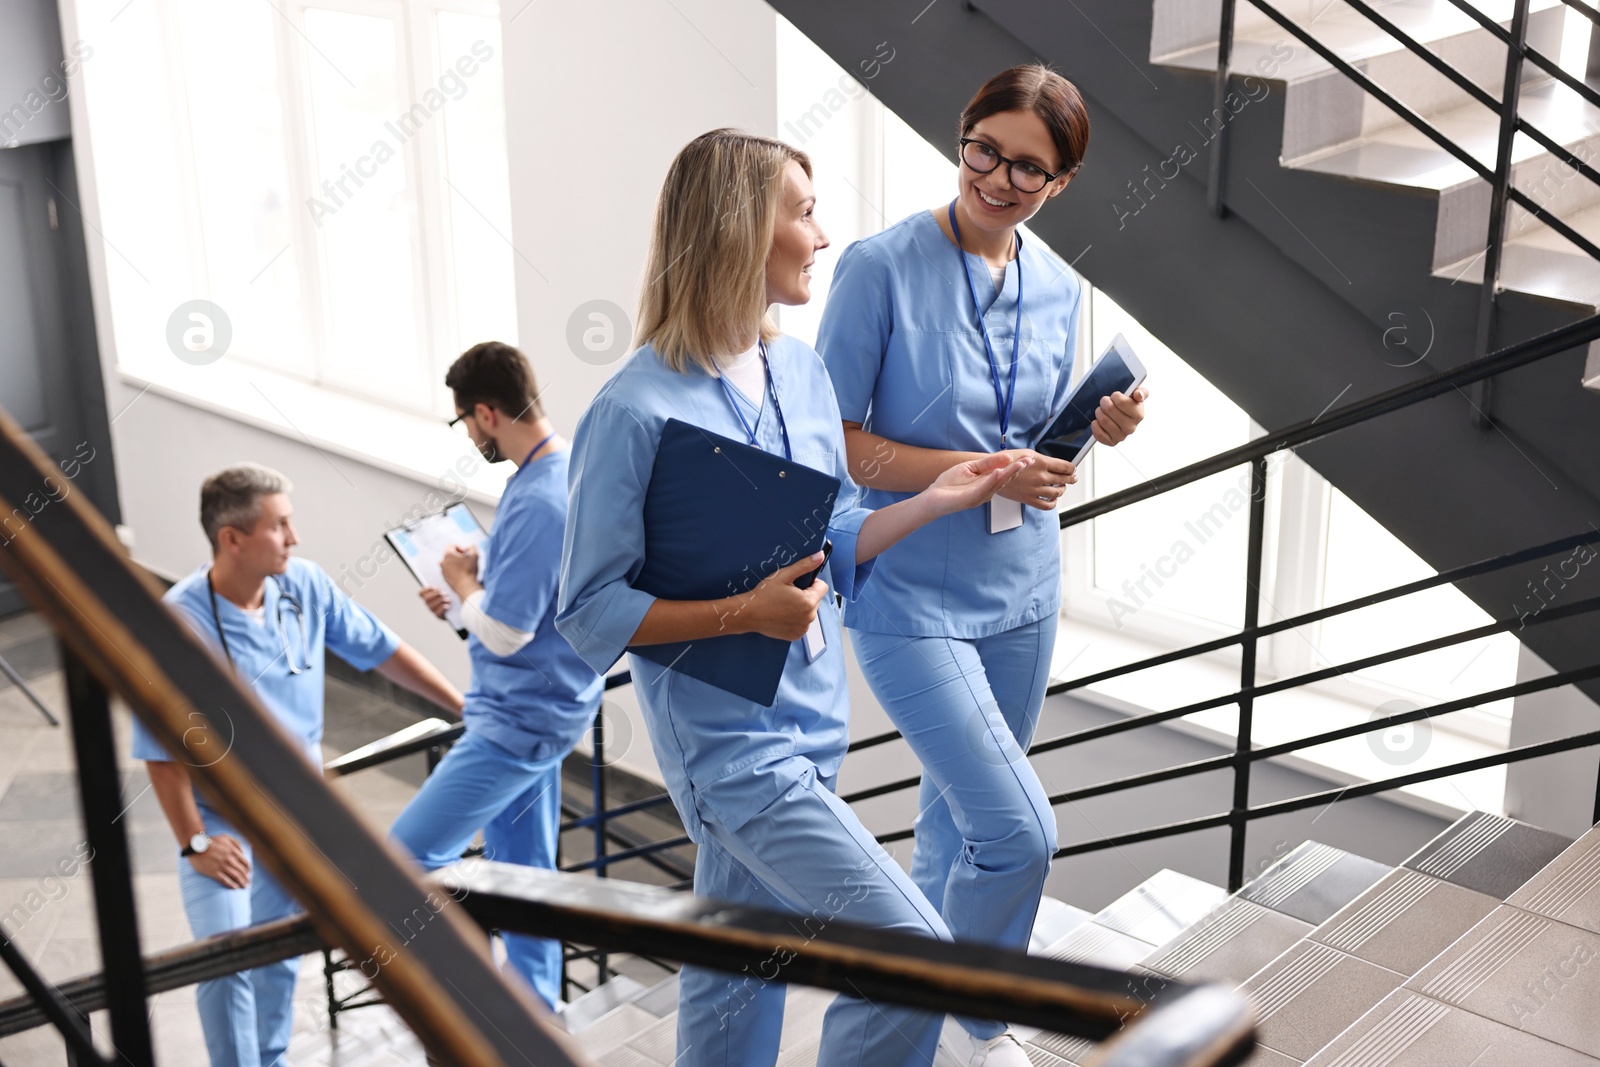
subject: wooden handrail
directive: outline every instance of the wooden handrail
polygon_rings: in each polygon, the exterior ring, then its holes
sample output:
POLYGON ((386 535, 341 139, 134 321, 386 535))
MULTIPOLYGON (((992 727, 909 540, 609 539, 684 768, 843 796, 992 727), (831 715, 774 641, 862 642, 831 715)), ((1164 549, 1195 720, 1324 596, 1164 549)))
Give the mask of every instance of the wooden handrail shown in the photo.
POLYGON ((530 995, 500 978, 482 933, 455 907, 423 884, 415 867, 394 854, 328 786, 294 743, 248 691, 204 649, 181 621, 161 603, 154 583, 131 565, 109 527, 78 492, 60 496, 55 467, 9 416, 0 411, 0 514, 29 516, 0 549, 0 567, 73 651, 111 691, 121 696, 174 757, 185 761, 206 797, 257 847, 257 854, 307 909, 321 934, 356 960, 373 961, 373 981, 436 1058, 465 1067, 510 1067, 528 1062, 565 1066, 582 1061, 569 1039, 548 1022, 530 995))

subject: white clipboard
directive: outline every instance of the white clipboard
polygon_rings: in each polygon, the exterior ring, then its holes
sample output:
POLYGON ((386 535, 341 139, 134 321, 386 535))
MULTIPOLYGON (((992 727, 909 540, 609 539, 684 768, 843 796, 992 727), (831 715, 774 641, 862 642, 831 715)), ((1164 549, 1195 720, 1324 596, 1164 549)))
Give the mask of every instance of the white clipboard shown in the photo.
POLYGON ((449 603, 444 619, 464 640, 468 635, 462 623, 460 598, 444 579, 440 563, 449 548, 455 545, 476 548, 479 554, 479 574, 480 580, 486 564, 487 533, 465 503, 457 503, 438 512, 388 531, 384 537, 421 585, 441 589, 449 603))

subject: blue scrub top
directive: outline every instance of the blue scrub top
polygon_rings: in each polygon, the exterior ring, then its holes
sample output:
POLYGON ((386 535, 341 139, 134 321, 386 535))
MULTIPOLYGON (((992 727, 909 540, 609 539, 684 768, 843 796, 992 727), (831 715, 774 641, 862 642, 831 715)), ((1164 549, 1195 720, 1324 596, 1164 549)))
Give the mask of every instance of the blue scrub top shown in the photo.
MULTIPOLYGON (((323 568, 307 560, 292 557, 284 574, 265 581, 264 624, 256 622, 225 597, 217 594, 216 605, 237 675, 303 749, 308 759, 320 768, 324 719, 325 653, 329 649, 358 670, 369 670, 385 662, 401 644, 398 636, 339 589, 323 568), (296 675, 290 672, 278 623, 280 616, 296 666, 304 666, 301 630, 290 602, 297 602, 303 615, 311 669, 296 675)), ((207 564, 173 585, 162 598, 212 652, 226 663, 212 610, 207 564)), ((173 758, 137 718, 133 719, 132 758, 140 760, 169 761, 173 758)))
POLYGON ((577 655, 555 626, 561 540, 566 523, 569 453, 562 449, 523 466, 510 477, 498 507, 487 545, 482 610, 501 623, 534 634, 526 645, 507 656, 494 655, 475 635, 469 638, 472 678, 463 715, 468 728, 522 759, 539 761, 566 756, 591 724, 602 697, 603 678, 577 655))
MULTIPOLYGON (((818 346, 833 382, 842 416, 889 440, 927 448, 991 453, 1001 450, 997 397, 959 251, 926 210, 848 247, 839 259, 818 333, 818 346)), ((1024 508, 1023 526, 1000 534, 988 534, 988 508, 973 508, 931 522, 882 555, 869 595, 850 605, 845 625, 868 632, 975 639, 1028 624, 1060 610, 1059 512, 1024 508)), ((1065 405, 1072 379, 1081 285, 1071 268, 1036 240, 1025 240, 997 295, 982 257, 966 254, 1005 389, 1009 374, 1017 303, 1017 262, 1024 274, 1024 303, 1009 447, 1031 447, 1065 405)), ((864 503, 875 509, 915 495, 869 488, 864 503)))
MULTIPOLYGON (((720 382, 695 364, 683 374, 670 369, 652 347, 644 346, 604 386, 579 423, 574 437, 558 628, 596 672, 607 670, 622 654, 655 598, 631 585, 644 563, 643 508, 662 428, 673 417, 738 440, 748 440, 720 382)), ((773 706, 769 709, 634 654, 629 657, 634 689, 646 718, 656 759, 689 830, 698 840, 703 816, 733 831, 797 782, 803 771, 792 755, 807 757, 824 776, 835 774, 847 748, 848 699, 839 612, 831 595, 818 608, 828 648, 815 663, 808 663, 803 640, 792 643, 773 706)), ((859 494, 848 476, 839 411, 827 373, 816 353, 802 342, 782 336, 769 346, 769 368, 791 439, 794 460, 839 478, 842 486, 827 532, 835 547, 824 578, 833 592, 855 598, 873 566, 856 564, 856 539, 869 511, 859 507, 859 494)), ((758 410, 735 388, 745 419, 754 423, 759 446, 782 456, 783 444, 770 395, 758 410)), ((704 506, 714 510, 724 505, 708 499, 704 506)))

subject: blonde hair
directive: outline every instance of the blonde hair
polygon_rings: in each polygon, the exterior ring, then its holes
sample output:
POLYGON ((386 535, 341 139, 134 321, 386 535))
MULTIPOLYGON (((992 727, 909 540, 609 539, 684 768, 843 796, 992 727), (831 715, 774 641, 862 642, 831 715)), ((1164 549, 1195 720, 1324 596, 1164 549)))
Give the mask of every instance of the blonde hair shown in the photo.
POLYGON ((667 365, 682 373, 690 362, 715 372, 718 358, 736 355, 751 345, 751 324, 759 323, 759 338, 770 343, 779 333, 767 313, 766 267, 788 162, 797 162, 809 177, 812 171, 808 155, 780 141, 725 128, 702 134, 683 148, 671 164, 658 200, 637 319, 639 342, 653 345, 667 365))

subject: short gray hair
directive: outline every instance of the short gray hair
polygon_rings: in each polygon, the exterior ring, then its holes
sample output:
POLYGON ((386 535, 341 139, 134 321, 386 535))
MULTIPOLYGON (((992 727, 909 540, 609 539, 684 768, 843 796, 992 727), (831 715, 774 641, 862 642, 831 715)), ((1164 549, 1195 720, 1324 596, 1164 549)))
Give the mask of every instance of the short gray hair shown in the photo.
POLYGON ((224 469, 208 477, 202 484, 200 515, 201 525, 214 552, 218 548, 220 529, 230 526, 248 532, 253 530, 260 516, 259 499, 265 495, 290 492, 293 487, 289 480, 281 473, 259 464, 245 463, 224 469))

